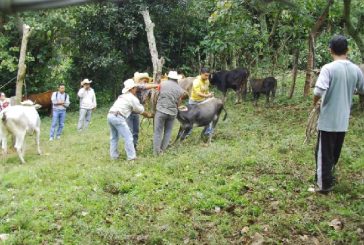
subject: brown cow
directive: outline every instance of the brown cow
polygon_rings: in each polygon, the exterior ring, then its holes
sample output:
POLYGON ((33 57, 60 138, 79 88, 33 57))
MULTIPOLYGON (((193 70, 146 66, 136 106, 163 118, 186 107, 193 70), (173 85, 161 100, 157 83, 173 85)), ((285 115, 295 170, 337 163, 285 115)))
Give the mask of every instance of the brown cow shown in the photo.
POLYGON ((53 91, 47 91, 45 92, 36 94, 24 95, 22 101, 29 100, 33 101, 35 105, 36 104, 42 105, 41 106, 41 108, 45 110, 47 110, 49 115, 51 114, 52 106, 51 98, 52 96, 53 91))

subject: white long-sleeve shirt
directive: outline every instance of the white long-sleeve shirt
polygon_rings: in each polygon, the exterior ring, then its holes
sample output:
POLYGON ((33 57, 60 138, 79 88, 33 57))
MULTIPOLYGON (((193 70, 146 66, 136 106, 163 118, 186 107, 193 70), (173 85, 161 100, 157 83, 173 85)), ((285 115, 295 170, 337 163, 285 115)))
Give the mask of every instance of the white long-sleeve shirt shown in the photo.
POLYGON ((92 109, 96 108, 97 104, 96 100, 96 96, 94 91, 91 87, 89 90, 84 90, 86 89, 82 88, 78 91, 78 94, 77 94, 80 99, 80 108, 85 109, 92 109))
POLYGON ((113 112, 114 113, 118 112, 126 118, 128 118, 132 112, 134 112, 140 114, 144 112, 144 108, 142 104, 139 102, 138 98, 128 91, 127 93, 120 95, 113 105, 110 109, 109 112, 113 112))

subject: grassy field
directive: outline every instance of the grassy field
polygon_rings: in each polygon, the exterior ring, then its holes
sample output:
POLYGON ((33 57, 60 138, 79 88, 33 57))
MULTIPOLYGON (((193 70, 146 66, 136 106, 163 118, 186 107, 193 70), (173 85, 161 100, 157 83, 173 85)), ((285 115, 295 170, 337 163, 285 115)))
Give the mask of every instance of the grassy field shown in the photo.
MULTIPOLYGON (((254 108, 250 100, 240 105, 233 105, 233 97, 231 93, 227 103, 228 117, 226 121, 220 121, 211 146, 205 147, 199 139, 200 129, 195 129, 190 138, 180 145, 172 147, 164 156, 152 157, 152 125, 146 120, 142 125, 138 161, 131 163, 122 160, 109 161, 109 131, 106 120, 107 108, 97 110, 93 115, 89 131, 82 133, 76 132, 77 113, 68 113, 64 133, 60 141, 48 142, 50 123, 49 117, 42 118, 42 136, 41 145, 44 155, 37 156, 32 137, 27 138, 26 164, 22 166, 14 153, 0 159, 0 234, 9 234, 5 244, 263 244, 311 244, 364 244, 364 114, 354 110, 337 171, 338 183, 332 194, 325 196, 308 192, 312 185, 315 166, 313 154, 315 139, 308 145, 303 145, 305 124, 311 107, 311 98, 304 99, 297 95, 291 101, 279 94, 274 107, 265 109, 261 98, 259 108, 254 108), (336 218, 343 223, 342 229, 335 230, 329 223, 336 218)), ((121 142, 122 157, 126 156, 121 142)))

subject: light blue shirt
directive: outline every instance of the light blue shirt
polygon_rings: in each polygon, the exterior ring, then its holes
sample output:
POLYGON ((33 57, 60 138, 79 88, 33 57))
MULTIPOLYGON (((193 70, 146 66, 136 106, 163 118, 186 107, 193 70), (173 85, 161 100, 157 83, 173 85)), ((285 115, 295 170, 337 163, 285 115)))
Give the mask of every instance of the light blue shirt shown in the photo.
POLYGON ((69 95, 65 93, 61 94, 60 92, 53 92, 51 99, 53 105, 53 109, 56 110, 66 110, 66 108, 70 105, 69 96, 69 95), (56 105, 54 104, 58 103, 60 102, 64 102, 64 104, 62 105, 56 105))
POLYGON ((364 77, 359 67, 348 60, 337 60, 323 66, 315 86, 316 95, 322 94, 321 108, 318 123, 318 129, 323 131, 332 132, 345 132, 348 130, 350 113, 353 95, 356 90, 360 93, 364 95, 364 77), (318 91, 325 91, 322 93, 317 93, 318 91))

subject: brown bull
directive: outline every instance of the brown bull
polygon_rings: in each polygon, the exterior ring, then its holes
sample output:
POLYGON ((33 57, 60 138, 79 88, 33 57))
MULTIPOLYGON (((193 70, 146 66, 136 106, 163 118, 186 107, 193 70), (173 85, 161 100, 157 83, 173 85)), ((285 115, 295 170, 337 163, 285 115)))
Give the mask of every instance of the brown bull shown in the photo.
POLYGON ((24 95, 22 101, 29 100, 33 101, 36 105, 37 104, 41 105, 41 108, 48 111, 49 115, 51 114, 52 106, 51 98, 53 92, 51 91, 47 91, 45 92, 36 94, 24 95))

